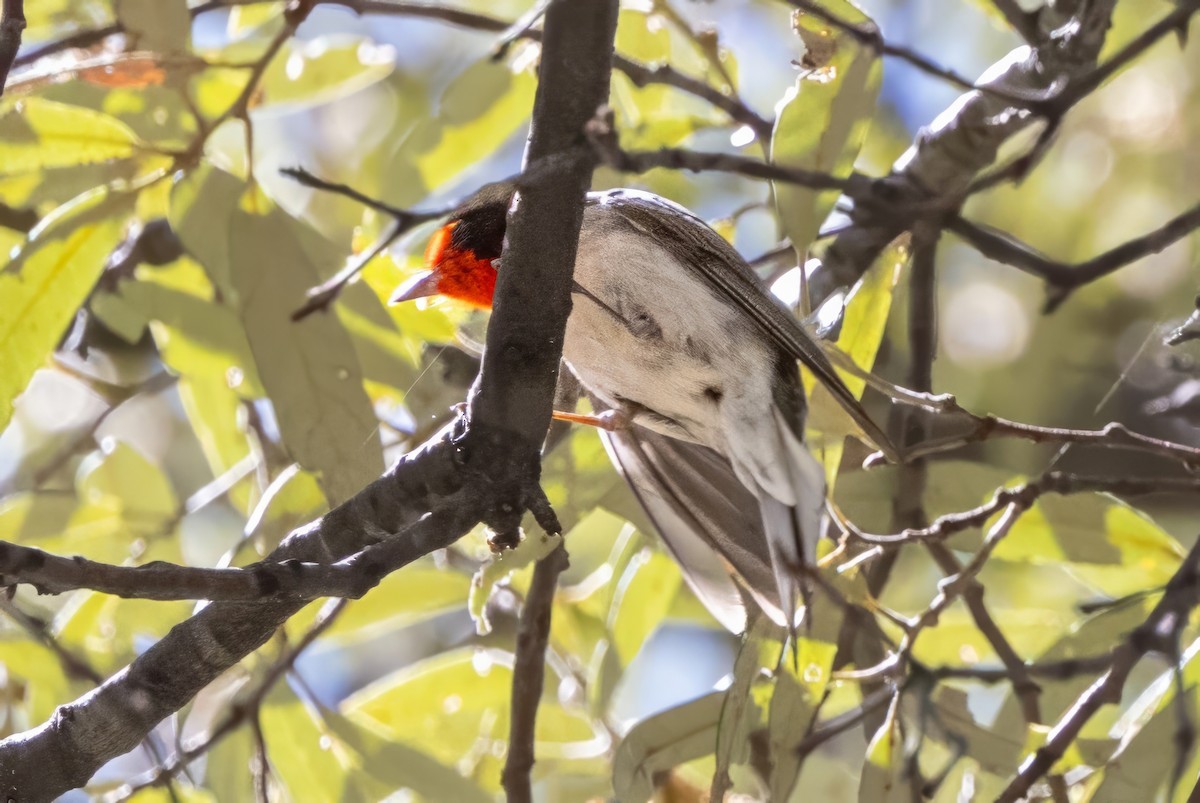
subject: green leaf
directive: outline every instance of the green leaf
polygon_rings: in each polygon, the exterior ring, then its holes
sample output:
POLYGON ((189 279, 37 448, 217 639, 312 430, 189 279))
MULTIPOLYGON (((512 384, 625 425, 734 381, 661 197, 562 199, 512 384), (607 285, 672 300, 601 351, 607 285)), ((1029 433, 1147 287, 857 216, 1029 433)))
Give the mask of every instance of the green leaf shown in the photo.
POLYGON ((259 712, 259 716, 274 776, 291 794, 293 800, 342 800, 349 769, 337 751, 324 746, 326 738, 316 713, 284 684, 278 684, 270 692, 259 712))
MULTIPOLYGON (((419 746, 443 763, 452 764, 466 757, 478 740, 502 740, 507 736, 512 676, 512 654, 494 650, 459 649, 412 665, 376 681, 344 701, 341 709, 354 721, 374 728, 395 740, 419 746), (429 740, 426 735, 437 733, 437 740, 429 740)), ((595 734, 589 721, 548 700, 542 700, 537 721, 537 752, 539 763, 591 748, 595 734)), ((553 692, 555 681, 547 677, 547 687, 553 692)))
POLYGON ((290 315, 302 305, 307 290, 321 281, 302 225, 275 207, 258 214, 251 210, 268 202, 252 193, 243 195, 246 185, 228 174, 212 168, 185 191, 179 191, 172 199, 172 221, 179 220, 178 232, 188 250, 200 260, 218 288, 228 284, 227 302, 235 308, 264 388, 272 403, 283 441, 293 458, 305 469, 317 475, 327 497, 336 505, 355 493, 381 473, 383 467, 376 417, 362 384, 363 378, 351 339, 335 316, 314 315, 296 323, 290 315))
POLYGON ((492 801, 492 797, 451 767, 437 761, 424 751, 399 742, 386 740, 370 730, 335 712, 324 712, 323 721, 344 750, 353 751, 356 765, 386 786, 388 790, 408 789, 430 801, 454 801, 464 803, 484 803, 492 801))
POLYGON ((734 664, 732 682, 727 690, 721 713, 716 744, 716 763, 713 785, 714 791, 713 799, 719 799, 714 792, 724 792, 729 782, 729 770, 734 763, 745 763, 750 759, 749 743, 750 731, 758 717, 751 691, 762 669, 760 640, 778 629, 766 616, 759 616, 746 632, 734 664))
POLYGON ((11 175, 51 168, 71 167, 132 157, 138 149, 139 141, 131 129, 113 117, 93 110, 28 96, 10 104, 6 103, 0 116, 0 175, 11 175))
MULTIPOLYGON (((997 660, 989 641, 979 630, 973 618, 962 603, 954 603, 940 615, 936 625, 924 629, 918 638, 914 650, 914 657, 929 665, 970 665, 985 661, 993 662, 997 660)), ((1030 607, 1018 608, 992 609, 1009 642, 1020 656, 1029 656, 1040 654, 1068 629, 1074 617, 1068 613, 1030 607)))
POLYGON ((191 21, 186 0, 115 0, 116 17, 123 27, 128 41, 127 46, 130 50, 150 51, 161 54, 182 53, 187 51, 190 37, 191 21))
POLYGON ((136 533, 152 534, 178 515, 179 503, 169 480, 159 467, 155 465, 126 443, 107 438, 101 443, 101 452, 89 455, 80 466, 76 481, 77 491, 81 500, 91 504, 113 506, 136 533))
POLYGON ((1089 494, 1064 497, 1044 496, 1020 518, 994 552, 995 559, 1036 563, 1060 563, 1080 579, 1114 598, 1162 586, 1172 577, 1184 555, 1181 545, 1143 513, 1108 495, 1089 494))
POLYGON ((49 648, 35 642, 21 639, 0 639, 0 664, 3 668, 6 689, 16 689, 22 681, 25 686, 25 705, 28 718, 31 723, 40 723, 48 720, 56 707, 71 698, 71 684, 57 655, 49 648))
MULTIPOLYGON (((262 555, 274 549, 293 528, 314 519, 328 511, 329 505, 314 475, 301 469, 293 463, 278 474, 263 493, 247 522, 246 529, 247 536, 255 539, 262 555)), ((338 619, 337 624, 343 623, 349 614, 343 613, 338 619)))
POLYGON ((613 761, 613 784, 615 799, 623 801, 641 801, 650 799, 656 787, 655 780, 659 774, 688 761, 711 754, 715 749, 726 692, 714 692, 642 720, 632 727, 618 746, 613 761))
POLYGON ((255 794, 252 764, 256 748, 251 730, 247 727, 242 727, 223 737, 208 754, 204 777, 205 785, 211 790, 217 801, 229 801, 252 800, 255 794))
MULTIPOLYGON (((771 161, 780 165, 843 175, 848 175, 864 141, 881 83, 881 63, 870 46, 857 43, 851 36, 831 28, 814 17, 797 15, 795 27, 808 48, 807 61, 815 70, 799 77, 780 105, 771 142, 771 161)), ((838 191, 816 191, 792 184, 774 183, 775 202, 781 224, 803 265, 807 251, 838 196, 838 191)), ((832 0, 822 6, 830 12, 859 24, 871 21, 849 0, 832 0)))
MULTIPOLYGON (((243 402, 229 386, 224 376, 189 375, 185 373, 178 383, 178 391, 182 405, 214 477, 219 476, 249 455, 251 450, 250 441, 238 420, 243 402)), ((230 494, 231 501, 245 511, 251 502, 248 491, 242 490, 240 483, 230 494)))
POLYGON ((290 104, 289 110, 321 105, 362 90, 388 77, 395 69, 395 52, 390 46, 375 44, 370 38, 344 35, 324 35, 310 40, 290 39, 278 57, 272 60, 263 77, 262 86, 267 105, 290 104))
POLYGON ((449 86, 441 98, 436 117, 423 119, 403 138, 385 168, 383 186, 387 199, 402 206, 413 204, 456 177, 469 166, 483 160, 493 153, 523 126, 529 117, 536 81, 529 72, 514 73, 507 66, 484 59, 466 68, 449 86))
MULTIPOLYGON (((896 288, 911 255, 906 240, 897 239, 881 254, 854 287, 844 302, 841 325, 836 345, 864 370, 871 371, 885 334, 896 288)), ((855 432, 857 427, 826 388, 818 383, 810 371, 802 367, 803 380, 810 407, 806 428, 806 441, 809 448, 824 466, 828 485, 831 491, 835 486, 843 452, 846 432, 855 432)), ((861 399, 866 384, 863 378, 842 373, 845 384, 856 397, 861 399)))
MULTIPOLYGON (((468 166, 484 159, 520 128, 528 117, 536 82, 531 74, 524 72, 514 73, 485 59, 471 66, 453 82, 441 98, 436 124, 440 126, 440 137, 434 146, 417 158, 417 167, 424 186, 432 190, 448 182, 468 166)), ((413 142, 420 142, 420 131, 412 135, 413 142)))
POLYGON ((898 721, 893 717, 888 717, 886 721, 879 727, 869 742, 864 761, 858 799, 860 803, 878 803, 892 799, 901 800, 909 800, 911 793, 903 783, 903 764, 901 752, 902 744, 899 744, 898 721))
POLYGON ((633 559, 618 582, 609 619, 609 628, 618 658, 624 666, 628 666, 648 638, 657 628, 669 609, 682 581, 680 570, 674 561, 667 555, 644 548, 633 559))
MULTIPOLYGON (((1111 647, 1144 621, 1155 599, 1151 597, 1105 609, 1074 623, 1052 644, 1037 654, 1026 654, 1040 662, 1048 662, 1088 658, 1107 653, 1111 647)), ((1043 682, 1040 703, 1044 711, 1064 711, 1091 683, 1096 675, 1083 675, 1066 681, 1043 682)), ((1011 691, 1006 694, 995 720, 995 729, 1015 731, 1023 727, 1024 718, 1020 701, 1011 691)), ((998 619, 1004 624, 1009 619, 1006 615, 998 619)))
MULTIPOLYGON (((653 83, 638 88, 624 73, 614 72, 612 79, 611 103, 625 147, 643 149, 674 146, 701 128, 729 125, 728 117, 701 99, 663 84, 653 83)), ((686 75, 695 76, 711 70, 711 64, 700 52, 695 43, 667 25, 665 19, 657 13, 625 8, 620 12, 615 43, 619 53, 644 64, 655 65, 668 63, 686 75)))
POLYGON ((0 274, 0 357, 0 432, 11 418, 13 401, 24 389, 36 369, 53 350, 77 309, 83 304, 101 272, 107 257, 119 241, 127 217, 132 211, 135 195, 98 188, 57 209, 31 232, 20 252, 0 274))
POLYGON ((988 772, 1003 776, 1011 774, 1016 768, 1024 749, 1025 730, 1024 723, 996 723, 989 727, 980 726, 970 711, 967 692, 941 683, 934 692, 932 701, 939 725, 963 743, 967 754, 988 772))
MULTIPOLYGON (((465 608, 471 588, 470 578, 455 570, 438 568, 429 561, 420 561, 388 576, 370 594, 359 600, 353 600, 325 635, 325 639, 341 644, 361 642, 450 610, 465 608)), ((289 631, 299 634, 307 629, 324 603, 320 600, 308 606, 288 622, 289 631)))

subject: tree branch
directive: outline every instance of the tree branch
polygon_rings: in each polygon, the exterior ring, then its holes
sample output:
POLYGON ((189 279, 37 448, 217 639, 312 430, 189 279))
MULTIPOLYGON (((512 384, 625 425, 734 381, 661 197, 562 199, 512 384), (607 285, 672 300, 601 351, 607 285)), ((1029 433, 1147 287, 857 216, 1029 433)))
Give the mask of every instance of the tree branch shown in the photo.
POLYGON ((345 196, 393 218, 392 224, 367 248, 347 261, 346 265, 333 276, 308 290, 305 303, 292 314, 292 321, 300 321, 315 312, 327 309, 336 299, 342 291, 370 262, 404 234, 422 223, 442 217, 453 211, 453 206, 435 210, 419 211, 406 210, 381 202, 345 185, 326 181, 315 176, 302 168, 292 167, 279 171, 305 186, 345 196))
POLYGON ((519 625, 512 688, 509 744, 502 781, 508 803, 528 803, 532 800, 531 773, 535 762, 534 745, 536 717, 544 686, 545 656, 549 635, 553 600, 559 575, 570 565, 566 550, 562 544, 536 564, 529 592, 525 598, 519 625))
POLYGON ((623 172, 640 173, 657 168, 683 169, 694 172, 713 171, 739 174, 753 178, 791 183, 815 189, 836 189, 851 197, 865 197, 870 194, 874 180, 856 172, 844 177, 821 172, 772 164, 756 159, 733 154, 697 151, 679 148, 665 148, 653 151, 629 151, 621 149, 611 118, 611 112, 594 119, 588 126, 588 137, 600 158, 607 166, 623 172))
POLYGON ((1013 803, 1025 799, 1034 783, 1046 774, 1065 753, 1094 714, 1105 704, 1118 704, 1130 673, 1136 664, 1149 652, 1160 652, 1167 655, 1178 655, 1177 641, 1181 622, 1200 601, 1200 539, 1198 539, 1168 584, 1160 600, 1143 623, 1134 630, 1113 650, 1110 669, 1081 695, 1050 732, 1045 743, 1023 762, 1017 774, 997 799, 997 803, 1013 803))
MULTIPOLYGON (((0 741, 0 791, 19 799, 48 800, 85 784, 99 766, 133 748, 157 723, 183 706, 208 683, 266 642, 277 627, 306 603, 298 599, 253 603, 214 603, 181 624, 106 683, 78 700, 60 706, 53 718, 34 729, 0 741)), ((331 562, 361 550, 388 533, 398 532, 422 518, 405 539, 395 539, 398 550, 406 550, 410 561, 453 543, 475 525, 483 512, 497 503, 489 500, 491 485, 461 459, 460 443, 465 434, 465 421, 459 419, 422 447, 409 454, 376 481, 324 517, 293 532, 268 559, 331 562)))
POLYGON ((987 257, 1012 266, 1043 279, 1048 286, 1044 312, 1053 312, 1074 290, 1154 253, 1158 253, 1200 228, 1200 203, 1153 231, 1133 239, 1090 259, 1073 265, 1047 258, 1030 246, 1007 234, 958 216, 951 218, 948 228, 987 257))
MULTIPOLYGON (((1037 115, 1015 111, 1011 102, 978 88, 959 97, 931 126, 922 130, 909 150, 893 165, 892 174, 875 185, 869 202, 857 201, 851 217, 856 225, 841 233, 827 248, 821 271, 814 278, 818 299, 838 286, 853 284, 896 236, 912 224, 895 210, 908 206, 917 211, 923 206, 954 204, 970 186, 975 176, 994 161, 1002 144, 1038 119, 1037 115)), ((1064 26, 1050 14, 1038 15, 1045 37, 1053 30, 1070 31, 1052 46, 1016 49, 986 71, 978 84, 1021 97, 1037 98, 1090 72, 1094 67, 1105 38, 1115 0, 1098 0, 1080 5, 1079 17, 1064 26)))
POLYGON ((22 33, 26 26, 23 0, 3 0, 3 4, 0 10, 0 96, 3 96, 3 89, 15 60, 22 41, 22 33))

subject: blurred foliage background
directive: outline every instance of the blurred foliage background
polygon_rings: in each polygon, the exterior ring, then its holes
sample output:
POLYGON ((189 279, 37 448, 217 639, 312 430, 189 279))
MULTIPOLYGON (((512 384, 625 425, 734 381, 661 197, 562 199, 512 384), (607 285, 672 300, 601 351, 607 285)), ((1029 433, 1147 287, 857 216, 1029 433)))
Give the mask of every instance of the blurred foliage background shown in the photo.
MULTIPOLYGON (((288 36, 282 3, 255 3, 196 15, 175 0, 47 0, 27 5, 26 49, 119 20, 127 34, 85 51, 65 49, 14 72, 0 106, 0 204, 41 222, 0 228, 0 355, 0 538, 119 564, 163 560, 206 566, 246 564, 269 552, 288 531, 351 495, 396 457, 435 431, 471 381, 485 317, 450 304, 385 307, 391 289, 416 268, 434 223, 415 229, 370 262, 328 313, 290 322, 305 293, 382 235, 390 219, 343 197, 302 187, 278 171, 295 165, 399 207, 437 208, 518 170, 536 83, 537 46, 521 41, 493 60, 496 34, 401 14, 362 14, 321 4, 288 36), (187 254, 127 254, 164 217, 187 254), (279 46, 251 92, 245 89, 264 51, 279 46)), ((479 533, 390 577, 364 600, 349 603, 282 682, 265 692, 257 721, 270 763, 271 800, 483 800, 496 796, 506 737, 515 618, 529 569, 471 606, 472 576, 490 556, 479 533)), ((661 796, 683 801, 708 788, 722 694, 739 647, 694 599, 590 430, 580 427, 547 459, 546 487, 567 529, 571 563, 555 603, 547 692, 539 713, 536 777, 542 800, 645 799, 657 772, 685 761, 661 796)), ((1088 427, 1119 419, 1134 429, 1198 446, 1194 419, 1150 415, 1145 405, 1196 374, 1190 354, 1160 347, 1161 334, 1192 308, 1200 239, 1194 235, 1078 292, 1054 315, 1039 314, 1045 290, 1037 279, 986 260, 948 235, 939 253, 937 391, 954 392, 967 407, 1037 424, 1088 427)), ((966 212, 1066 261, 1079 261, 1151 229, 1196 201, 1200 172, 1200 51, 1166 38, 1071 113, 1044 163, 1022 183, 975 196, 966 212)), ((1196 536, 1195 501, 1165 495, 1139 501, 1145 515, 1102 496, 1037 507, 984 573, 991 609, 1026 660, 1090 654, 1145 617, 1146 600, 1085 611, 1080 605, 1156 589, 1196 536)), ((803 81, 790 103, 804 47, 782 2, 650 0, 622 4, 617 51, 648 65, 668 63, 742 99, 767 119, 782 111, 777 138, 803 160, 822 108, 820 83, 803 81)), ((194 609, 190 604, 121 600, 86 591, 45 598, 24 587, 0 604, 0 727, 5 735, 30 728, 125 664, 194 609)), ((113 762, 72 799, 255 800, 256 727, 244 722, 179 775, 173 789, 125 787, 182 742, 212 731, 317 619, 316 602, 272 642, 158 729, 150 745, 113 762)), ((948 766, 934 800, 991 799, 1031 742, 1009 688, 962 682, 933 698, 942 726, 919 757, 929 777, 948 766)), ((1170 773, 1167 671, 1143 667, 1120 710, 1089 725, 1076 765, 1098 765, 1119 746, 1128 752, 1081 788, 1092 799, 1150 799, 1170 773)), ((1155 458, 1004 442, 975 445, 933 465, 925 501, 931 515, 978 505, 998 486, 1056 465, 1121 476, 1163 472, 1155 458)), ((629 177, 601 168, 595 186, 643 186, 692 208, 752 258, 813 223, 777 219, 769 185, 735 176, 664 171, 629 177)), ((909 45, 966 75, 977 75, 1018 43, 983 2, 874 0, 862 4, 890 41, 909 45)), ((854 116, 858 169, 879 176, 960 92, 902 63, 873 64, 854 116)), ((764 155, 753 134, 699 99, 663 84, 641 88, 615 72, 611 100, 625 147, 689 146, 764 155)), ((857 727, 808 757, 794 799, 855 800, 883 760, 857 727)), ((859 298, 880 375, 902 382, 907 367, 904 281, 868 284, 859 298)), ((996 657, 958 604, 922 635, 915 654, 929 665, 996 666, 996 657)), ((890 531, 894 474, 858 471, 848 458, 838 479, 839 503, 866 529, 890 531)), ((927 605, 942 574, 924 553, 904 553, 883 601, 910 615, 927 605)), ((1170 6, 1154 0, 1122 0, 1104 51, 1112 52, 1170 6)), ((802 694, 835 697, 823 717, 859 704, 856 684, 830 681, 819 667, 802 694)), ((507 22, 528 11, 527 1, 456 3, 507 22)), ((1054 717, 1082 687, 1079 680, 1047 683, 1046 708, 1054 717)), ((765 794, 744 766, 733 775, 739 793, 765 794)))

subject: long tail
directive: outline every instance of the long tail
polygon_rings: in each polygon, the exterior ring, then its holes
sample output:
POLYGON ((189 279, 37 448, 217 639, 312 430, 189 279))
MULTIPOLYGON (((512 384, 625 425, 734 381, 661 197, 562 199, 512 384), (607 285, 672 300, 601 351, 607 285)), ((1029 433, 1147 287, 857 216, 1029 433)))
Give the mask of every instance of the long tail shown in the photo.
POLYGON ((786 504, 763 489, 758 490, 759 504, 776 584, 783 610, 792 612, 780 623, 793 630, 798 624, 796 613, 801 597, 807 598, 808 588, 804 570, 815 566, 817 546, 824 527, 826 483, 823 468, 791 430, 777 408, 774 412, 780 439, 785 446, 784 468, 790 476, 790 486, 795 492, 795 504, 786 504))

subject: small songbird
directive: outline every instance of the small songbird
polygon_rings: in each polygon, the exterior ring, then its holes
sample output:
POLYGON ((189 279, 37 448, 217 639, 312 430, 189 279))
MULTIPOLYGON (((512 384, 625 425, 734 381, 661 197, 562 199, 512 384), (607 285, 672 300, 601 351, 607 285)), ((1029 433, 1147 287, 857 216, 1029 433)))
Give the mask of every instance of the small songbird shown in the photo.
MULTIPOLYGON (((835 372, 825 353, 799 322, 765 287, 737 251, 709 226, 682 207, 653 194, 627 189, 588 194, 574 271, 573 305, 564 339, 563 358, 592 399, 597 417, 555 412, 557 418, 598 424, 610 455, 682 567, 688 583, 721 623, 736 633, 745 628, 747 596, 779 624, 794 628, 806 565, 812 567, 825 518, 825 472, 803 444, 807 405, 796 362, 800 359, 847 410, 867 436, 882 446, 888 441, 835 372)), ((431 239, 426 252, 427 269, 398 288, 393 303, 434 295, 446 296, 480 308, 491 308, 513 186, 489 185, 463 204, 431 239)))

